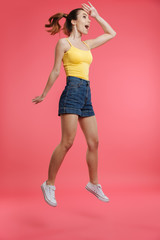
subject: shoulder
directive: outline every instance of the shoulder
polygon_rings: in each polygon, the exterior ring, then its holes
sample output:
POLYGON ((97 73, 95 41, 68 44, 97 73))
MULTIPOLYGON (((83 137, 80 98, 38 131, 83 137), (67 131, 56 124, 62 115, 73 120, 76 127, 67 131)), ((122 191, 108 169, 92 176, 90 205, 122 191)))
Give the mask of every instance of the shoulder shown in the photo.
POLYGON ((66 38, 62 38, 58 40, 56 46, 56 47, 60 48, 64 50, 64 52, 67 50, 68 46, 68 42, 66 38))
POLYGON ((68 43, 67 45, 68 42, 66 38, 62 38, 57 41, 57 45, 60 45, 65 46, 66 45, 67 47, 68 43))

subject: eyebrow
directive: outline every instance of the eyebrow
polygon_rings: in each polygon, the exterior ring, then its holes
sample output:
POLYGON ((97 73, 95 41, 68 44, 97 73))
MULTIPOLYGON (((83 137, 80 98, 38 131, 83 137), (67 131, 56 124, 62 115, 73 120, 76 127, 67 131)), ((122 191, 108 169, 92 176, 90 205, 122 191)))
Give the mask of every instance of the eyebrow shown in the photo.
POLYGON ((88 16, 86 13, 83 13, 83 15, 88 16))

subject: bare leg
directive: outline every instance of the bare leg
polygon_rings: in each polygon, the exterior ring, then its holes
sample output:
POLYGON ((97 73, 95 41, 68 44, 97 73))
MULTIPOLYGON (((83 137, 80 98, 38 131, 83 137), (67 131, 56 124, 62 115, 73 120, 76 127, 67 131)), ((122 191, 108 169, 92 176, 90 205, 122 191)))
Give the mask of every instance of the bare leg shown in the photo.
POLYGON ((98 184, 98 172, 97 174, 98 166, 98 150, 94 149, 96 150, 93 150, 89 149, 89 146, 86 153, 86 159, 88 167, 89 173, 90 182, 94 184, 98 184))
POLYGON ((82 130, 85 136, 87 142, 88 148, 86 154, 86 159, 88 167, 89 173, 90 182, 94 184, 98 184, 98 145, 99 142, 98 137, 97 123, 95 115, 90 117, 84 117, 79 118, 79 122, 82 130))
POLYGON ((66 154, 71 147, 73 143, 76 133, 77 128, 78 116, 79 115, 73 114, 62 114, 61 117, 61 122, 62 136, 60 144, 56 147, 52 154, 49 166, 47 184, 52 185, 56 184, 55 183, 55 179, 58 171, 66 154))

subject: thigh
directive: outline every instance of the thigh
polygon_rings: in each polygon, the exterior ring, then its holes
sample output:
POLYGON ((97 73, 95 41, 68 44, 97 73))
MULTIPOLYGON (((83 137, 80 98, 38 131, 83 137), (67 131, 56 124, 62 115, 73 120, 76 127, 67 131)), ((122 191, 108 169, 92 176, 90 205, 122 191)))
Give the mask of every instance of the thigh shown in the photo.
POLYGON ((98 142, 98 132, 97 123, 95 115, 94 116, 86 117, 80 117, 79 119, 79 123, 82 130, 85 136, 87 143, 91 142, 89 141, 94 141, 98 142))
POLYGON ((76 134, 77 126, 78 119, 78 115, 74 114, 62 114, 61 117, 61 121, 62 137, 62 141, 67 141, 65 140, 69 141, 67 140, 73 141, 76 134))

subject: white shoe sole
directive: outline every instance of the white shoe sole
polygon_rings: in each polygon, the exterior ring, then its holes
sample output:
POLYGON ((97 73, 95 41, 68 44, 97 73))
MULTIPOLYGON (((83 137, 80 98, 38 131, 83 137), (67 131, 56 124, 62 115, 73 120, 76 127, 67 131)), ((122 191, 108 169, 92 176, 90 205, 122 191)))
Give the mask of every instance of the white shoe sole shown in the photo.
POLYGON ((50 202, 50 201, 47 197, 45 193, 45 191, 43 185, 41 185, 41 187, 44 197, 45 201, 51 206, 56 207, 57 205, 57 203, 54 203, 50 202))
POLYGON ((85 188, 90 192, 95 195, 98 199, 104 202, 109 202, 109 199, 106 199, 100 196, 86 185, 86 187, 85 188))

